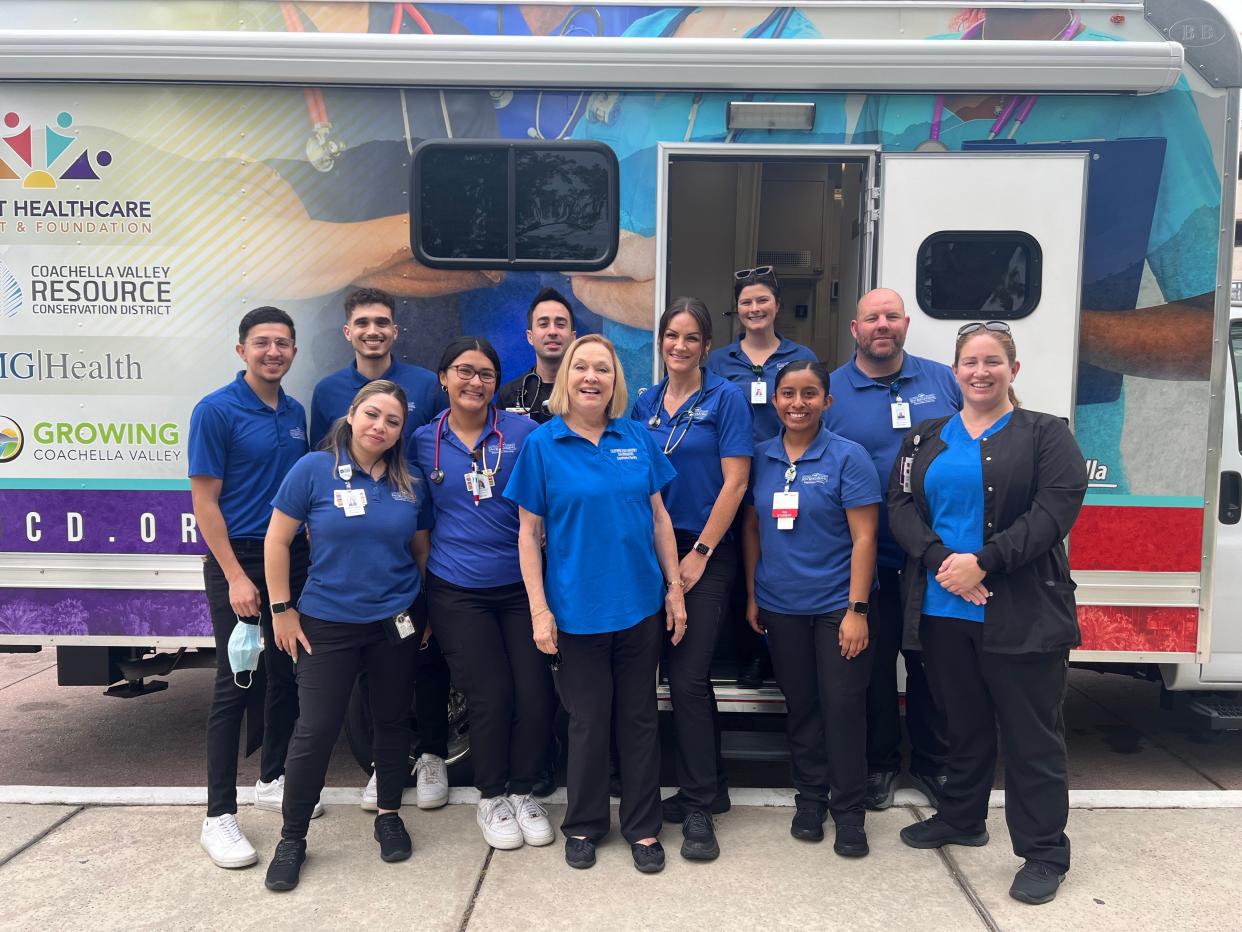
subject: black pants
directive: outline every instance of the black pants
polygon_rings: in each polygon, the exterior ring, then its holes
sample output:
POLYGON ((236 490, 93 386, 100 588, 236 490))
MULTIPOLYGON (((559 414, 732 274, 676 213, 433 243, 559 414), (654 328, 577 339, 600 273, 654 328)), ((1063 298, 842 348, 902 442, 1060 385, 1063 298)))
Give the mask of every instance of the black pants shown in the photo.
POLYGON ((998 728, 1005 759, 1005 814, 1015 854, 1022 858, 1046 862, 1064 873, 1069 867, 1070 844, 1064 832, 1068 817, 1068 777, 1063 712, 1068 652, 1009 654, 985 652, 982 648, 983 624, 955 619, 923 616, 919 632, 931 687, 945 710, 948 732, 948 779, 941 792, 939 818, 966 833, 983 831, 996 764, 998 728))
POLYGON ((432 754, 445 759, 448 755, 448 705, 451 678, 448 665, 434 633, 422 649, 417 651, 414 658, 415 694, 414 698, 418 732, 416 738, 415 755, 432 754))
POLYGON ((827 805, 836 824, 863 826, 866 779, 866 695, 874 653, 870 646, 851 661, 841 655, 838 632, 845 610, 819 615, 787 615, 760 609, 760 620, 766 628, 777 681, 785 695, 792 770, 797 806, 827 805))
POLYGON ((655 688, 664 617, 662 610, 629 628, 609 633, 582 635, 558 632, 558 644, 562 660, 555 678, 560 698, 569 715, 567 779, 567 808, 561 832, 567 837, 580 836, 599 841, 608 834, 610 822, 609 797, 609 736, 615 727, 620 759, 621 786, 620 821, 622 836, 630 843, 658 835, 662 820, 659 792, 659 753, 658 718, 655 688))
POLYGON ((556 705, 548 658, 534 644, 527 594, 522 583, 490 588, 466 589, 427 573, 429 611, 454 682, 465 695, 470 715, 471 755, 476 786, 485 799, 507 793, 529 794, 545 763, 556 705))
POLYGON ((296 674, 300 711, 287 755, 282 838, 304 838, 315 805, 323 788, 332 751, 338 738, 358 673, 366 673, 373 726, 373 743, 379 809, 399 810, 406 777, 410 744, 409 711, 413 696, 412 659, 420 638, 416 635, 393 645, 380 621, 360 624, 326 621, 302 614, 301 625, 314 653, 299 650, 296 674))
MULTIPOLYGON (((215 817, 237 811, 236 792, 238 753, 243 717, 248 719, 247 755, 253 751, 261 736, 260 779, 270 782, 282 775, 289 742, 298 713, 298 700, 292 665, 288 656, 275 647, 264 570, 262 540, 238 539, 229 541, 240 564, 260 593, 260 623, 264 645, 260 665, 246 689, 236 685, 228 657, 228 642, 238 619, 230 604, 228 583, 216 559, 209 554, 204 561, 204 579, 216 648, 216 671, 212 703, 207 724, 208 816, 215 817)), ((297 600, 305 583, 309 554, 304 537, 297 537, 290 547, 290 581, 292 602, 297 600)), ((242 623, 256 623, 253 618, 242 623)))
POLYGON ((896 660, 899 650, 904 659, 906 672, 906 726, 911 742, 910 771, 928 776, 938 776, 945 772, 946 735, 943 711, 933 698, 924 669, 921 651, 900 649, 904 624, 899 570, 880 566, 878 572, 879 588, 873 595, 869 617, 874 640, 871 647, 875 657, 867 697, 867 763, 869 772, 896 772, 901 770, 901 718, 897 684, 896 660))
MULTIPOLYGON (((726 537, 713 552, 698 583, 686 593, 687 629, 682 641, 675 648, 671 643, 671 631, 664 638, 664 663, 669 682, 677 740, 677 770, 679 786, 687 808, 708 811, 715 797, 728 791, 720 747, 720 731, 715 693, 711 682, 710 669, 737 566, 737 547, 726 537)), ((699 536, 679 529, 676 533, 679 558, 685 557, 699 536)))

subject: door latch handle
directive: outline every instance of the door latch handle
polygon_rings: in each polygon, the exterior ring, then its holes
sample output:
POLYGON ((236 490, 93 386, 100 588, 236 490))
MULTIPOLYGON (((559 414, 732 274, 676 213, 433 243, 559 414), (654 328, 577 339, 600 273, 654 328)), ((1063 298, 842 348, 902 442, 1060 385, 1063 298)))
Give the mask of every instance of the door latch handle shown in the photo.
POLYGON ((1227 525, 1237 524, 1242 516, 1242 474, 1236 471, 1222 471, 1221 475, 1218 514, 1219 523, 1227 525))

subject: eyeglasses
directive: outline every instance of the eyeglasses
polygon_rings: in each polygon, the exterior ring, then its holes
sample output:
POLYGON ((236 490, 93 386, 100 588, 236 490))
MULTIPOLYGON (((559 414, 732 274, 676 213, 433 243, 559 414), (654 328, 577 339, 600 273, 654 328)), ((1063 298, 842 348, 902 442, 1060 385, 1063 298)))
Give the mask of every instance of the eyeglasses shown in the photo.
POLYGON ((264 352, 274 345, 280 351, 289 351, 295 346, 294 341, 286 338, 280 338, 256 337, 247 341, 249 345, 253 348, 264 352))
POLYGON ((489 384, 497 381, 497 372, 492 369, 478 369, 473 366, 466 364, 459 364, 457 365, 451 365, 447 368, 454 370, 458 377, 464 381, 468 382, 477 376, 482 383, 489 384))
POLYGON ((774 267, 770 265, 765 265, 750 269, 743 269, 735 271, 735 280, 740 281, 745 281, 753 278, 768 277, 774 277, 774 267))
POLYGON ((1011 329, 1007 322, 996 320, 991 320, 984 322, 974 322, 963 325, 957 332, 958 337, 964 336, 980 330, 985 330, 995 332, 1011 333, 1011 329))

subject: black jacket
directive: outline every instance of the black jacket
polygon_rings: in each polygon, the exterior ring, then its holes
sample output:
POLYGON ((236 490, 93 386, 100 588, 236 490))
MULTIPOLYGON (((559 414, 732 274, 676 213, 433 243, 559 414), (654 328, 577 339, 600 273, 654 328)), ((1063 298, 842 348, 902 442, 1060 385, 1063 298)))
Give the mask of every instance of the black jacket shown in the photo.
MULTIPOLYGON (((984 492, 984 546, 976 553, 991 595, 985 607, 983 649, 998 653, 1048 652, 1077 647, 1081 640, 1067 556, 1063 544, 1081 508, 1088 482, 1083 455, 1066 425, 1058 417, 1017 408, 1007 426, 980 443, 984 492)), ((928 571, 934 574, 951 551, 932 530, 923 481, 931 462, 947 447, 939 434, 948 416, 921 422, 907 433, 889 482, 888 505, 892 534, 908 555, 903 578, 906 647, 915 648, 928 571), (902 490, 902 463, 910 457, 910 493, 902 490)))

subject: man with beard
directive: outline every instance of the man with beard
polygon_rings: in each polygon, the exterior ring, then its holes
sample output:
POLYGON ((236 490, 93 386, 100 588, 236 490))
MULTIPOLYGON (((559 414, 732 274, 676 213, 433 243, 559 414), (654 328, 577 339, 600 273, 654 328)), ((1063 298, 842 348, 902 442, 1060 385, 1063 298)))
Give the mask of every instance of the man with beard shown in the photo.
POLYGON ((568 300, 559 292, 552 288, 544 288, 535 297, 528 311, 527 340, 534 349, 536 360, 534 368, 503 386, 497 394, 497 406, 527 415, 535 422, 541 424, 551 419, 552 415, 547 409, 547 403, 566 348, 576 337, 574 312, 568 300))
MULTIPOLYGON (((864 446, 884 484, 888 480, 906 430, 926 419, 952 414, 962 407, 962 396, 950 367, 904 352, 903 347, 910 322, 901 297, 891 289, 878 288, 861 297, 850 329, 858 347, 853 358, 831 374, 833 401, 824 418, 827 428, 864 446)), ((867 809, 887 809, 892 803, 901 766, 901 729, 896 674, 896 655, 902 647, 903 620, 899 571, 906 557, 889 530, 886 510, 881 508, 877 558, 879 588, 871 602, 870 630, 875 658, 867 695, 867 809)), ((945 768, 945 740, 943 715, 934 703, 922 667, 920 650, 902 650, 906 668, 906 721, 911 743, 910 782, 936 806, 945 768)))

